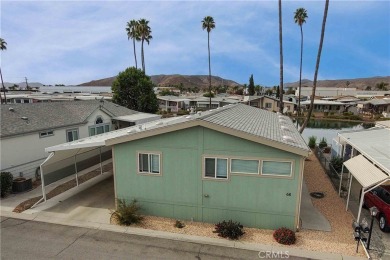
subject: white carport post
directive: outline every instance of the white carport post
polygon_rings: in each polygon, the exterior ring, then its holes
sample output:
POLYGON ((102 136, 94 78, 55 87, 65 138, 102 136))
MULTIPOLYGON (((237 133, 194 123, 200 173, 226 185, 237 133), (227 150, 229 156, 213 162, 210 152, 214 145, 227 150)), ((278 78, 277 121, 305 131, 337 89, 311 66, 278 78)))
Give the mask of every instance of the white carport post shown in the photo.
POLYGON ((348 211, 349 200, 350 198, 351 187, 353 176, 354 175, 350 174, 350 179, 349 183, 348 194, 346 206, 346 211, 348 211))
POLYGON ((47 198, 46 197, 45 186, 43 170, 42 166, 49 160, 53 157, 55 153, 53 152, 52 151, 42 164, 40 164, 41 181, 42 189, 43 199, 46 203, 47 198))
MULTIPOLYGON (((342 164, 342 168, 341 170, 340 177, 339 192, 339 197, 341 193, 341 191, 342 181, 344 168, 344 164, 342 164)), ((346 151, 345 146, 347 145, 343 146, 342 147, 342 160, 344 160, 345 156, 345 149, 346 151)))
POLYGON ((101 174, 103 174, 102 167, 102 158, 101 147, 99 147, 100 162, 100 168, 101 174))
POLYGON ((74 161, 75 169, 76 181, 76 185, 79 186, 78 177, 77 163, 76 154, 77 156, 77 152, 74 156, 74 161))

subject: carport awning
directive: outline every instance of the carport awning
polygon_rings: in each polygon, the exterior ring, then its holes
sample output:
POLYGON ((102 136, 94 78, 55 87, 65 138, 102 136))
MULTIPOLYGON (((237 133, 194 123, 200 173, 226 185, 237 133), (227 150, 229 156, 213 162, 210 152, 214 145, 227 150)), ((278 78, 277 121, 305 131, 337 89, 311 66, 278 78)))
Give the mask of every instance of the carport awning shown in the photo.
POLYGON ((390 178, 390 177, 365 158, 363 155, 358 155, 343 163, 357 180, 360 183, 364 189, 366 188, 382 182, 390 178))

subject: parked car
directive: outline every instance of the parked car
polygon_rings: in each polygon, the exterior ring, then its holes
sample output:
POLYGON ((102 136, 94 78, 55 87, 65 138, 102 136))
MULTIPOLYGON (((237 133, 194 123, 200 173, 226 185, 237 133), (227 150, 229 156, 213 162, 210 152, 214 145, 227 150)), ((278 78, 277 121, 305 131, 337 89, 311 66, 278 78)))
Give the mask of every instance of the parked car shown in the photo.
POLYGON ((370 208, 374 206, 377 207, 378 211, 377 217, 379 222, 379 228, 384 232, 389 232, 390 230, 390 185, 381 185, 383 186, 379 186, 372 190, 366 193, 364 197, 364 205, 368 208, 370 208))

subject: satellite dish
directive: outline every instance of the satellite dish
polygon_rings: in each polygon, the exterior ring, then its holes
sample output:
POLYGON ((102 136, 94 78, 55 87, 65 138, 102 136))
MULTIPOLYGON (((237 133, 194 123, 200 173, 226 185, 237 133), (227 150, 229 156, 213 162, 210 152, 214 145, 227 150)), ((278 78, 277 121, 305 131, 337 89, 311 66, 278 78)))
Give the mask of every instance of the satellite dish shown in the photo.
POLYGON ((289 109, 286 107, 284 107, 283 112, 284 115, 287 111, 289 109))

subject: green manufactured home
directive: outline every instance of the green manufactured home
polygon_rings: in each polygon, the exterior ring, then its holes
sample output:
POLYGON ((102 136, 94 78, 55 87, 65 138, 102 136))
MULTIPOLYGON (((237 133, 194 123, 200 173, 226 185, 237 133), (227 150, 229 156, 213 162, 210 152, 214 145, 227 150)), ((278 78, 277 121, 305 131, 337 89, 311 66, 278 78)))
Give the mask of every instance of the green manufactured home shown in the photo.
POLYGON ((245 105, 238 104, 187 116, 160 120, 146 124, 141 127, 137 126, 128 129, 127 134, 107 140, 105 145, 112 145, 114 170, 115 196, 129 201, 135 199, 139 202, 145 214, 179 219, 213 223, 230 219, 241 222, 245 226, 271 229, 275 229, 283 226, 294 229, 298 226, 304 161, 309 152, 307 145, 288 117, 245 105))

